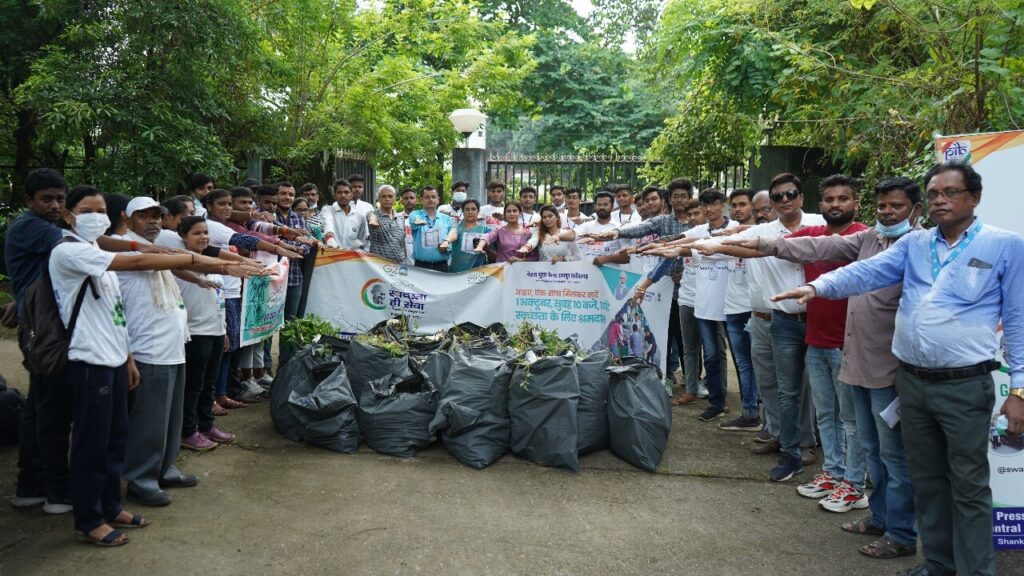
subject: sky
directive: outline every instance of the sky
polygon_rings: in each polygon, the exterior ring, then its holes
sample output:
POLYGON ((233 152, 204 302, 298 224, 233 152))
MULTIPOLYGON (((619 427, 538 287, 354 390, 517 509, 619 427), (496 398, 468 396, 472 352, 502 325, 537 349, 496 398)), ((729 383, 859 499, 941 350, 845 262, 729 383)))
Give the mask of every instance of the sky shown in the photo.
POLYGON ((576 12, 582 16, 587 16, 593 10, 593 6, 590 0, 571 0, 571 3, 576 12))

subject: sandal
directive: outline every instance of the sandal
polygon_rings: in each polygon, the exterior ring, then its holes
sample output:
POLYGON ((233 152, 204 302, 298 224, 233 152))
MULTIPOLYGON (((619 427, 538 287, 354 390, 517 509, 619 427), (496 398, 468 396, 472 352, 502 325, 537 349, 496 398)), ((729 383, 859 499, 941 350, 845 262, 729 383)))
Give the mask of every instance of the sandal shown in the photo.
POLYGON ((861 547, 857 550, 862 554, 871 558, 878 559, 892 559, 907 556, 913 556, 917 554, 916 546, 907 546, 895 541, 888 537, 883 536, 870 544, 861 547))
POLYGON ((245 408, 247 404, 234 400, 226 396, 223 396, 216 399, 216 403, 222 407, 226 409, 232 409, 245 408))
POLYGON ((108 524, 115 528, 127 528, 131 529, 138 528, 144 528, 150 525, 152 523, 141 516, 132 514, 131 519, 127 522, 118 521, 116 518, 108 521, 108 524))
POLYGON ((215 401, 212 406, 212 414, 215 416, 224 416, 228 415, 228 411, 218 403, 215 401))
POLYGON ((845 523, 841 525, 842 530, 850 533, 877 536, 884 536, 885 530, 874 525, 870 516, 857 521, 845 523))
POLYGON ((130 541, 126 535, 116 529, 114 529, 102 538, 95 538, 90 536, 88 532, 81 532, 86 541, 95 545, 103 547, 114 547, 124 545, 130 541))

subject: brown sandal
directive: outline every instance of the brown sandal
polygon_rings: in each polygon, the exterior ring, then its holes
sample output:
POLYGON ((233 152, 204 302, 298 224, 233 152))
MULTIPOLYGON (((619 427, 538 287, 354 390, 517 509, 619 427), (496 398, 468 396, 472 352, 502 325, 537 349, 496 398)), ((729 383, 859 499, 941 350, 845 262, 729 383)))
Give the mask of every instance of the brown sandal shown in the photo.
POLYGON ((232 409, 245 408, 248 404, 234 400, 226 396, 221 396, 216 399, 217 404, 226 409, 232 409))
POLYGON ((885 530, 874 525, 873 526, 870 515, 858 521, 845 523, 841 525, 842 530, 850 533, 877 536, 884 536, 885 530))
POLYGON ((884 536, 871 543, 858 549, 860 553, 871 558, 878 559, 892 559, 907 556, 912 556, 916 555, 916 546, 907 546, 895 541, 888 537, 884 536))
POLYGON ((693 394, 685 393, 672 398, 672 406, 680 406, 692 403, 697 401, 698 397, 693 394))

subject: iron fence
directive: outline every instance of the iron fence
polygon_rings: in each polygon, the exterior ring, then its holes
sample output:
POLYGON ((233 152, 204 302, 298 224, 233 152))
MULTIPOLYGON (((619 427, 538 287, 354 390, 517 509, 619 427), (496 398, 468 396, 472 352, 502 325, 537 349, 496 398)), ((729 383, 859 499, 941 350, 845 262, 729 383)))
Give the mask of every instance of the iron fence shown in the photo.
POLYGON ((647 164, 658 165, 659 161, 649 162, 640 156, 593 155, 587 156, 505 154, 489 156, 487 166, 487 182, 498 181, 505 183, 507 196, 516 197, 520 189, 526 186, 534 186, 542 197, 551 186, 558 184, 568 188, 579 188, 583 199, 587 200, 610 184, 628 183, 635 191, 648 183, 640 173, 640 169, 647 164))

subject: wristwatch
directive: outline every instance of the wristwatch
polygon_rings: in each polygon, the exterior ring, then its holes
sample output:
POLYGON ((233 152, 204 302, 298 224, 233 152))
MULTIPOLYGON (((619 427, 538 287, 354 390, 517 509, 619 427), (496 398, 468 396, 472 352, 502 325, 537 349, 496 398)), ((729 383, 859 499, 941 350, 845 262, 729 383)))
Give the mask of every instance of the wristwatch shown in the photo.
POLYGON ((1011 388, 1009 391, 1009 396, 1015 396, 1024 401, 1024 388, 1011 388))

